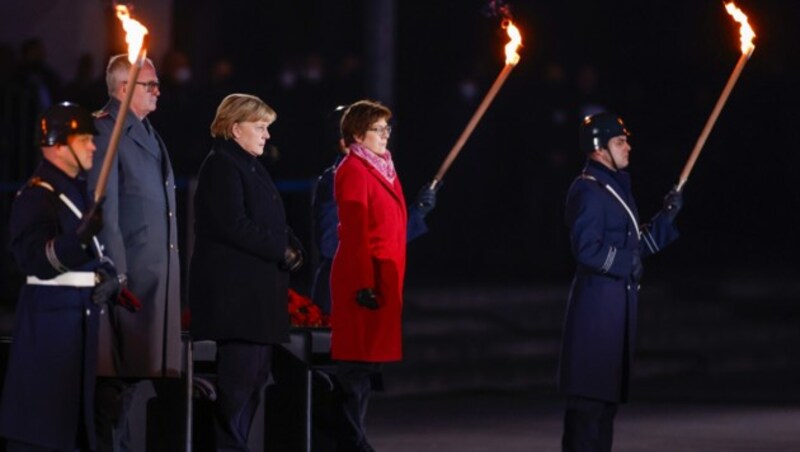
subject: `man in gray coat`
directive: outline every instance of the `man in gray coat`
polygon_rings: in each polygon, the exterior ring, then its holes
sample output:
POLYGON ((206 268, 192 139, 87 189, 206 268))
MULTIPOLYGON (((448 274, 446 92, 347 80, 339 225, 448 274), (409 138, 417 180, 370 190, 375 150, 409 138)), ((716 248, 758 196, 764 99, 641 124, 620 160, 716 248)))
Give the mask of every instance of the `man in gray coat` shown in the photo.
POLYGON ((127 90, 134 90, 129 111, 123 124, 117 153, 109 174, 104 209, 104 228, 100 240, 106 244, 106 253, 114 262, 120 274, 127 278, 127 287, 143 302, 142 310, 134 315, 119 309, 112 311, 109 324, 101 325, 98 376, 113 378, 98 379, 96 410, 98 429, 98 450, 127 450, 127 414, 138 379, 153 379, 159 396, 172 392, 164 386, 176 385, 179 380, 162 380, 180 376, 181 353, 179 265, 174 174, 165 145, 146 117, 155 110, 160 92, 155 66, 149 59, 143 65, 136 81, 128 80, 130 65, 125 54, 111 57, 105 73, 110 100, 95 116, 97 151, 88 184, 93 195, 114 125, 127 90))

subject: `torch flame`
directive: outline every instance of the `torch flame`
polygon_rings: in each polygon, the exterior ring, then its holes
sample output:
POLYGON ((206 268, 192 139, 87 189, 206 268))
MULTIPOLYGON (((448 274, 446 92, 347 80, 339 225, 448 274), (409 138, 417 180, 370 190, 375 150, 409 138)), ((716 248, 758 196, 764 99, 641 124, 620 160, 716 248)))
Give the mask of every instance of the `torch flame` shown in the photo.
POLYGON ((148 33, 148 29, 136 20, 131 18, 128 8, 123 5, 118 5, 115 7, 117 17, 119 18, 126 33, 126 42, 128 45, 128 58, 132 65, 137 62, 136 61, 143 45, 144 35, 148 33))
POLYGON ((754 50, 754 46, 752 42, 756 35, 750 25, 749 25, 747 16, 732 2, 725 4, 726 11, 734 18, 734 20, 740 24, 740 32, 741 50, 743 54, 748 54, 754 50))
POLYGON ((513 24, 511 20, 507 18, 502 25, 506 30, 510 40, 505 46, 506 64, 514 66, 519 62, 520 57, 516 50, 521 46, 522 40, 521 35, 517 27, 513 24))

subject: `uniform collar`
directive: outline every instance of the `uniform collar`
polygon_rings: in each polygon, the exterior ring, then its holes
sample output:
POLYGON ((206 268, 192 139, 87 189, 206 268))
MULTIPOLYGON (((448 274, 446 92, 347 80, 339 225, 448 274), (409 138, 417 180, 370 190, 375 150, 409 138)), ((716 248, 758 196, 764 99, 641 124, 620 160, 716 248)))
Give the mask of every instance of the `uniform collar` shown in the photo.
POLYGON ((614 171, 604 165, 603 164, 592 159, 587 159, 583 172, 594 177, 599 181, 605 184, 609 184, 624 189, 625 192, 630 192, 631 188, 630 175, 625 171, 614 171))

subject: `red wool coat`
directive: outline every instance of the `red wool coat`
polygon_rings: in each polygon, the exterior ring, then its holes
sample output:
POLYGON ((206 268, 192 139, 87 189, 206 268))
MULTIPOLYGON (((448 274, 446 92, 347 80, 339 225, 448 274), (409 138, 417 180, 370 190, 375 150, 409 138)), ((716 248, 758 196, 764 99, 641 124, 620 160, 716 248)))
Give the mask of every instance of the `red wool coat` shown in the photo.
POLYGON ((332 309, 331 316, 332 338, 332 359, 339 360, 374 362, 399 361, 402 357, 402 296, 406 257, 406 239, 407 211, 401 185, 397 177, 392 184, 366 161, 350 153, 336 170, 334 192, 339 218, 339 244, 332 263, 331 278, 332 309), (380 307, 373 311, 356 304, 356 291, 366 288, 374 288, 380 307))

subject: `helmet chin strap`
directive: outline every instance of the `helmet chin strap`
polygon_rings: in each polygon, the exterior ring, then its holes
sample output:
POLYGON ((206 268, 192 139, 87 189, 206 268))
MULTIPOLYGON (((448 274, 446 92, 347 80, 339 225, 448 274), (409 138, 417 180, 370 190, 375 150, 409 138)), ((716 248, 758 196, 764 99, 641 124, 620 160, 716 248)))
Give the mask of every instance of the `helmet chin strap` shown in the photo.
POLYGON ((79 175, 84 177, 84 179, 87 175, 87 171, 83 166, 78 158, 76 153, 72 147, 68 142, 66 145, 68 149, 73 157, 79 169, 79 175))
POLYGON ((604 148, 600 148, 607 152, 610 158, 613 167, 615 171, 619 172, 619 167, 614 156, 608 148, 604 148))
POLYGON ((595 151, 605 151, 609 157, 614 170, 614 171, 619 172, 619 167, 613 155, 608 147, 608 142, 605 146, 601 146, 599 140, 596 136, 594 139, 595 151))

